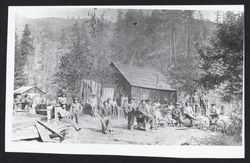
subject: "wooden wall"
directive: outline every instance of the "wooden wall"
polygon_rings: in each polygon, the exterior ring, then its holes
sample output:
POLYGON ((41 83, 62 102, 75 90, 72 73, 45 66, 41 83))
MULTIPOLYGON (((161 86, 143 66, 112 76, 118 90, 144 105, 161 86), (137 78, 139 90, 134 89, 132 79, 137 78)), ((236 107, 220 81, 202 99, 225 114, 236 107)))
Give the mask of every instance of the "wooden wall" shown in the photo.
POLYGON ((131 91, 131 95, 135 98, 136 98, 137 101, 141 101, 143 99, 150 99, 154 101, 159 100, 163 103, 164 101, 165 103, 167 98, 167 102, 172 101, 173 101, 175 104, 177 99, 176 92, 173 91, 161 90, 148 89, 139 87, 132 87, 131 91))
POLYGON ((131 86, 123 76, 122 74, 117 71, 116 75, 115 73, 116 80, 114 88, 115 90, 114 96, 117 97, 119 97, 119 95, 125 93, 127 96, 128 94, 129 99, 131 96, 131 86))

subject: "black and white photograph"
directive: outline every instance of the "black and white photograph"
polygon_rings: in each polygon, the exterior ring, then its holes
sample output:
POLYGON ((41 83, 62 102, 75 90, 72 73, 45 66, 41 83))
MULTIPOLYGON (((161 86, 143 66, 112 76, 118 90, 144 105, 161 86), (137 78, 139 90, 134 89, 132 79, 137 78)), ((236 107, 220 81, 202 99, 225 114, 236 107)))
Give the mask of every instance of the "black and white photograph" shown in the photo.
POLYGON ((244 158, 244 25, 244 5, 234 5, 196 6, 26 6, 10 6, 8 17, 8 35, 6 91, 6 124, 5 135, 6 151, 49 153, 127 155, 173 157, 207 157, 222 158, 227 157, 244 158))

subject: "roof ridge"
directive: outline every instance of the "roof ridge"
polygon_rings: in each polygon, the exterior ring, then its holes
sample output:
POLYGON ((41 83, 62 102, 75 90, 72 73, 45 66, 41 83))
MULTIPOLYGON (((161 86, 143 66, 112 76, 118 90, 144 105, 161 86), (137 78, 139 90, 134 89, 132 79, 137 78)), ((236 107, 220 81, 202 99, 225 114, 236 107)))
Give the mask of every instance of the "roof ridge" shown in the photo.
POLYGON ((154 68, 150 68, 146 66, 146 67, 139 66, 135 65, 129 65, 122 63, 112 62, 116 65, 128 66, 129 69, 130 67, 133 68, 139 69, 145 71, 149 70, 153 72, 158 73, 162 75, 164 75, 156 69, 154 68))
POLYGON ((126 65, 125 64, 112 62, 112 63, 115 67, 122 75, 131 86, 135 86, 140 87, 153 89, 164 90, 174 90, 168 82, 167 78, 157 70, 149 69, 141 67, 136 66, 126 65))

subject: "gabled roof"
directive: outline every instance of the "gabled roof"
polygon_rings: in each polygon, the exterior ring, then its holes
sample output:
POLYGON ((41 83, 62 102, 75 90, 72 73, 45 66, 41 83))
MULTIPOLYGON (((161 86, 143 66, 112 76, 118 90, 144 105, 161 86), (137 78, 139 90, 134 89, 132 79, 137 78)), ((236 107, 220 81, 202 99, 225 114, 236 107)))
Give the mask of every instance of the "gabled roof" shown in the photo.
POLYGON ((14 94, 21 94, 35 87, 41 91, 42 93, 46 94, 46 93, 37 87, 35 86, 23 86, 19 88, 14 91, 14 94))
POLYGON ((147 68, 132 66, 121 64, 116 63, 112 62, 111 64, 117 68, 117 69, 124 77, 129 83, 132 86, 147 88, 160 90, 164 90, 177 91, 171 87, 168 83, 166 77, 159 72, 155 70, 147 68))

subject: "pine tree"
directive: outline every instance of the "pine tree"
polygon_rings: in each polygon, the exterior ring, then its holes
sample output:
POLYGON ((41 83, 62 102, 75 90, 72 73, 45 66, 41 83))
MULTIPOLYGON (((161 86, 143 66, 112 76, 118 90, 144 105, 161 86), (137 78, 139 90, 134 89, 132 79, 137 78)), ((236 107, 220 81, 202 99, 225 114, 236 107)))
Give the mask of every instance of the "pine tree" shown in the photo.
POLYGON ((90 69, 91 65, 90 59, 92 55, 89 43, 88 41, 89 39, 88 33, 89 33, 84 25, 77 22, 75 22, 71 28, 71 41, 69 47, 69 52, 64 54, 60 59, 59 70, 56 74, 55 77, 55 82, 58 84, 59 88, 68 92, 75 93, 79 92, 80 85, 80 81, 85 78, 86 79, 88 79, 90 75, 91 67, 90 69))
POLYGON ((25 58, 22 54, 21 56, 20 45, 17 35, 15 35, 15 63, 14 80, 14 88, 16 89, 20 87, 26 83, 26 79, 25 75, 23 71, 25 63, 25 58))
POLYGON ((223 22, 224 23, 218 24, 217 30, 213 38, 209 42, 200 44, 197 48, 200 55, 202 59, 201 67, 203 71, 203 75, 200 80, 200 84, 209 89, 222 88, 224 93, 224 98, 229 102, 235 97, 242 98, 243 71, 243 33, 244 23, 243 19, 244 15, 242 14, 235 14, 231 12, 227 12, 223 22))
POLYGON ((27 25, 26 23, 22 36, 22 38, 20 44, 20 52, 23 59, 24 65, 24 74, 22 75, 26 76, 26 80, 25 84, 33 84, 33 79, 34 81, 32 74, 33 62, 34 50, 35 50, 33 44, 33 39, 31 35, 31 34, 28 23, 27 25))

